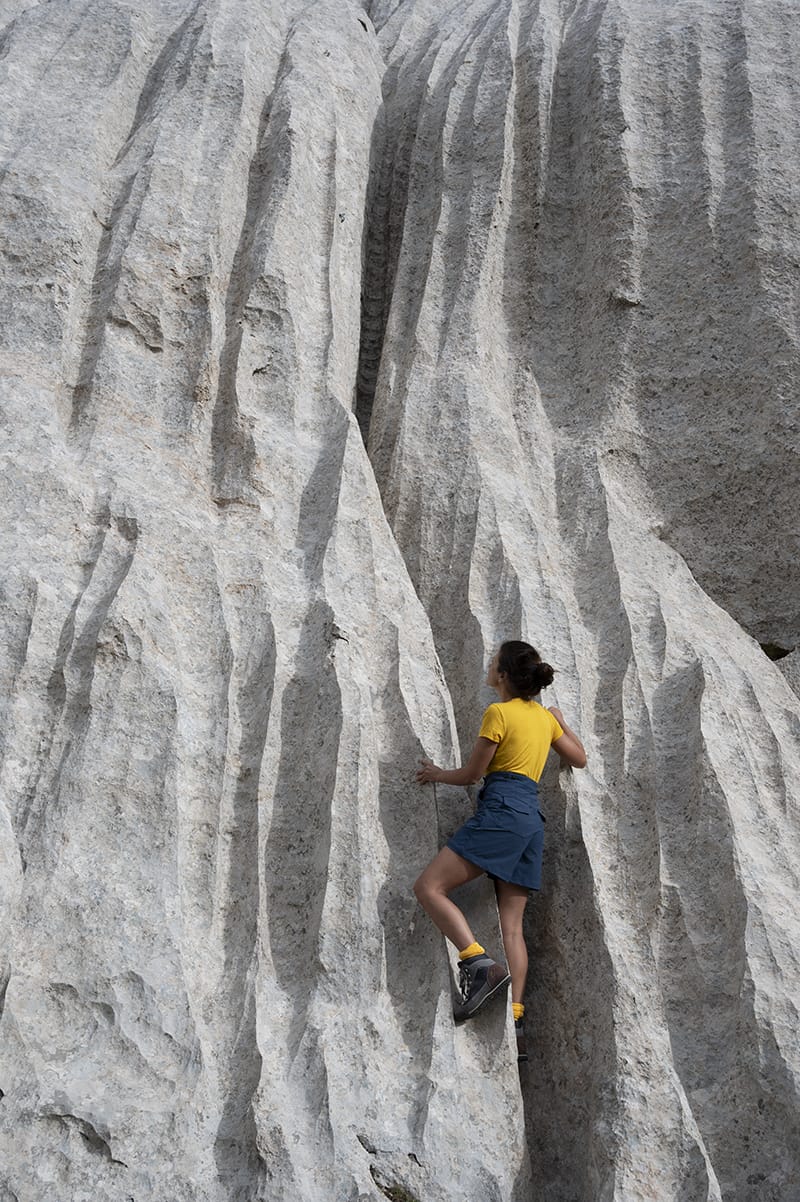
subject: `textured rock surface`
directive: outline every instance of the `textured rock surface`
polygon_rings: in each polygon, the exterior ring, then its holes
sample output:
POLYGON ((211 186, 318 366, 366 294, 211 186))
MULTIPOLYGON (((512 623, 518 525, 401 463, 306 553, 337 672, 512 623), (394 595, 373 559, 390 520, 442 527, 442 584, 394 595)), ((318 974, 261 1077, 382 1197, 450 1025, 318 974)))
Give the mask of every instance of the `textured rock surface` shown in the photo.
MULTIPOLYGON (((0 4, 0 205, 3 463, 0 862, 4 1000, 0 1030, 0 1184, 8 1199, 348 1200, 411 1196, 419 1202, 799 1198, 797 880, 800 703, 793 655, 773 664, 754 641, 797 644, 797 416, 797 22, 789 4, 633 2, 186 3, 26 5, 0 4), (409 895, 412 878, 471 805, 464 793, 410 784, 420 752, 449 763, 475 735, 486 652, 519 630, 560 669, 554 694, 584 735, 591 763, 582 775, 547 770, 547 886, 530 908, 532 1057, 520 1095, 506 1014, 453 1029, 445 949, 409 895)), ((499 939, 486 883, 465 898, 483 937, 499 939)))

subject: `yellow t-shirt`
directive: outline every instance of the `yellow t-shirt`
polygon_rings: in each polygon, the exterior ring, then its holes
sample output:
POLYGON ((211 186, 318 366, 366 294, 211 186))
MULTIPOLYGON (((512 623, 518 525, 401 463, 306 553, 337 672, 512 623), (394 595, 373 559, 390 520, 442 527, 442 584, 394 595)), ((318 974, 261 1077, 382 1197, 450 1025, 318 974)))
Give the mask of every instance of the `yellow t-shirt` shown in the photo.
POLYGON ((505 702, 491 704, 484 713, 479 735, 499 744, 486 772, 507 771, 526 775, 535 781, 539 780, 552 742, 560 737, 564 732, 558 721, 549 711, 536 701, 527 701, 517 697, 505 702))

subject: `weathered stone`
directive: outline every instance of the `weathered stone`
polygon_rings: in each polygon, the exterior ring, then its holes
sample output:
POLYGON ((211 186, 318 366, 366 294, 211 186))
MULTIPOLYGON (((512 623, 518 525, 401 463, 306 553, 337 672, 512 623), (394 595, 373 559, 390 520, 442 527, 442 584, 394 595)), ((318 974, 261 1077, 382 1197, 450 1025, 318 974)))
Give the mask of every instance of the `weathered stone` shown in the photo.
MULTIPOLYGON (((797 25, 790 5, 591 1, 577 9, 531 0, 408 0, 35 5, 0 6, 0 393, 4 438, 0 692, 0 930, 4 992, 0 1034, 0 1194, 24 1202, 416 1199, 420 1202, 761 1199, 784 1202, 798 1194, 799 971, 796 942, 800 702, 790 656, 773 664, 754 640, 797 645, 796 325, 797 25), (454 1028, 445 948, 409 892, 414 877, 471 807, 463 791, 414 785, 413 764, 423 752, 448 765, 472 743, 482 707, 485 659, 502 636, 529 636, 559 670, 553 693, 588 744, 587 772, 545 772, 546 887, 531 907, 530 1061, 520 1092, 505 1008, 454 1028)), ((486 943, 500 945, 487 882, 462 899, 486 943)))

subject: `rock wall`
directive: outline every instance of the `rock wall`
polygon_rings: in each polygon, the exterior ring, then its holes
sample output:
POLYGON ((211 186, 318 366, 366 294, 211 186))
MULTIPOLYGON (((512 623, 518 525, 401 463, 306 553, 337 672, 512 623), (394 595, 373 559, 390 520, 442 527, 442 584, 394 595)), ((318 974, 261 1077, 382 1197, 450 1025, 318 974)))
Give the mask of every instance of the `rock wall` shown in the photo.
MULTIPOLYGON (((797 644, 796 274, 798 25, 790 4, 699 0, 451 0, 29 4, 0 4, 0 204, 3 460, 0 856, 3 1006, 0 1024, 0 1185, 17 1202, 113 1199, 237 1202, 732 1200, 800 1198, 796 933, 800 699, 757 642, 797 644), (529 907, 531 1060, 520 1084, 503 1008, 454 1029, 446 948, 409 893, 415 875, 472 807, 464 791, 416 787, 413 764, 423 752, 448 765, 470 746, 487 693, 480 682, 493 645, 521 633, 559 669, 553 694, 583 735, 591 761, 585 773, 546 771, 546 888, 529 907)), ((463 899, 485 942, 500 946, 490 888, 479 882, 463 899)))

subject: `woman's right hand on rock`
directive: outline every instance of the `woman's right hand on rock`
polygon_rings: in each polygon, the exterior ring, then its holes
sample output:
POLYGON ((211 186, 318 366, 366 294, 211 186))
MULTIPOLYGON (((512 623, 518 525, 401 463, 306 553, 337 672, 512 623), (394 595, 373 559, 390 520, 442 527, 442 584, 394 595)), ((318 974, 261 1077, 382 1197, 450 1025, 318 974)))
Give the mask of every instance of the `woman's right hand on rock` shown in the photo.
POLYGON ((420 762, 422 766, 416 773, 416 780, 420 783, 431 783, 437 781, 440 770, 432 761, 423 758, 420 762))

